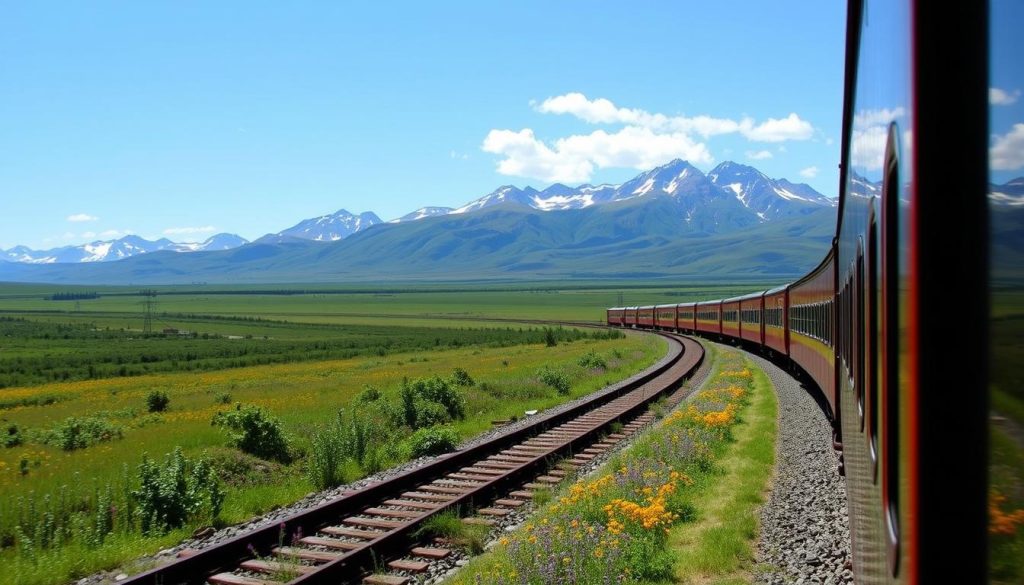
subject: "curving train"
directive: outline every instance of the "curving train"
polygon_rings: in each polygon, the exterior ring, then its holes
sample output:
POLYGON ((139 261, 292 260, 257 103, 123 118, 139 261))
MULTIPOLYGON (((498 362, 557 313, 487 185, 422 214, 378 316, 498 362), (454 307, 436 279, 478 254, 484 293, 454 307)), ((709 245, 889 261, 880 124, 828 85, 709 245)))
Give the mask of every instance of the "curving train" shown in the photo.
MULTIPOLYGON (((834 240, 821 262, 809 274, 785 286, 724 300, 607 309, 608 325, 679 331, 722 337, 773 353, 805 371, 821 390, 845 471, 855 579, 859 583, 981 583, 987 580, 987 515, 986 500, 988 333, 988 143, 989 7, 985 1, 937 5, 923 2, 852 0, 848 3, 846 65, 838 218, 834 240)), ((992 59, 996 69, 1006 63, 992 59)))

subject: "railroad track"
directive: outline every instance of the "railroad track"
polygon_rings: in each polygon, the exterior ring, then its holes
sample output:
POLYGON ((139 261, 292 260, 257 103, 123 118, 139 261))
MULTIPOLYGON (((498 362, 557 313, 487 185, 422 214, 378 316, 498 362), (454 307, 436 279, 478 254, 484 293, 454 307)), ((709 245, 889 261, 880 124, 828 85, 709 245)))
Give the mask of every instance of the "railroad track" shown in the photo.
POLYGON ((415 533, 429 518, 447 511, 475 512, 463 521, 488 525, 531 499, 535 490, 559 484, 572 469, 583 465, 626 438, 654 417, 645 411, 651 402, 672 393, 703 362, 704 350, 696 341, 683 336, 664 335, 669 341, 669 353, 650 369, 597 393, 565 410, 538 417, 532 424, 502 433, 483 443, 437 458, 433 462, 343 495, 323 505, 294 514, 280 523, 260 528, 120 582, 135 585, 209 584, 216 585, 262 585, 285 582, 292 585, 320 583, 364 583, 380 585, 399 585, 412 581, 406 575, 424 571, 431 560, 447 557, 453 551, 439 546, 420 546, 415 533), (623 425, 619 432, 609 431, 615 421, 623 425))

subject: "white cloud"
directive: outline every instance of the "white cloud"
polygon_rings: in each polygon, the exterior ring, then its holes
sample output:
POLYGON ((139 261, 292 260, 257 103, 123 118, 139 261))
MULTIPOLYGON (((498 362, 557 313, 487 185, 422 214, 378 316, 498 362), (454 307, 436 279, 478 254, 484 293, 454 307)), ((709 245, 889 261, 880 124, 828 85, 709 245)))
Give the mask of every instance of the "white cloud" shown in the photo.
POLYGON ((866 171, 880 170, 883 165, 888 134, 887 126, 877 125, 864 129, 852 131, 851 155, 852 163, 855 167, 859 167, 866 171))
POLYGON ((470 157, 468 153, 459 153, 454 150, 450 150, 450 158, 457 160, 466 160, 470 157))
POLYGON ((744 136, 753 141, 772 142, 780 142, 790 140, 807 140, 813 135, 813 126, 808 122, 799 118, 797 114, 791 112, 788 117, 781 119, 770 118, 756 127, 740 129, 744 136))
POLYGON ((773 153, 767 150, 753 151, 748 151, 744 154, 748 159, 755 160, 764 160, 773 158, 773 153))
POLYGON ((989 100, 991 105, 1011 105, 1017 102, 1021 94, 1021 90, 1017 89, 1011 92, 995 87, 989 87, 989 100))
POLYGON ((571 136, 545 141, 538 138, 530 128, 520 130, 494 129, 488 133, 481 146, 483 151, 504 156, 498 163, 498 173, 529 177, 549 181, 573 182, 589 180, 596 169, 615 168, 648 169, 665 163, 674 158, 682 158, 696 164, 710 164, 714 159, 706 144, 698 140, 724 134, 739 134, 754 142, 775 142, 810 139, 814 127, 794 113, 783 119, 769 119, 759 124, 751 118, 736 120, 701 115, 692 117, 667 115, 638 109, 619 107, 606 98, 589 99, 582 93, 573 92, 530 103, 537 112, 571 115, 591 124, 623 125, 616 131, 597 130, 589 134, 571 136))
POLYGON ((813 127, 794 113, 780 120, 770 118, 758 126, 750 117, 739 121, 702 115, 691 117, 651 113, 641 109, 622 108, 605 98, 590 99, 578 91, 559 96, 549 97, 539 104, 533 104, 536 110, 543 113, 568 114, 592 124, 623 124, 650 128, 655 130, 697 134, 705 138, 721 134, 740 133, 751 140, 775 142, 786 140, 804 140, 811 137, 813 127))
POLYGON ((483 151, 505 156, 498 164, 498 172, 505 175, 525 176, 552 182, 576 182, 589 180, 595 170, 601 168, 623 168, 648 169, 676 158, 682 158, 698 164, 710 164, 714 160, 706 146, 693 140, 684 133, 658 133, 648 128, 628 126, 614 133, 599 130, 587 135, 575 135, 559 139, 550 145, 536 138, 532 130, 527 128, 517 132, 510 130, 491 130, 482 144, 483 151))
POLYGON ((132 230, 123 230, 111 229, 102 232, 98 235, 105 238, 116 238, 133 234, 132 230))
POLYGON ((88 239, 94 238, 96 237, 96 233, 92 231, 86 231, 81 234, 81 238, 88 239))
POLYGON ((815 177, 819 174, 819 170, 816 166, 812 166, 806 168, 799 171, 800 176, 810 179, 815 177))
POLYGON ((993 143, 990 149, 990 164, 993 170, 1016 170, 1024 167, 1024 123, 1017 123, 1005 136, 993 135, 993 143))
POLYGON ((162 231, 164 235, 183 235, 205 233, 211 233, 216 231, 215 226, 204 226, 200 227, 184 227, 168 228, 162 231))
POLYGON ((66 232, 60 237, 65 240, 70 240, 75 238, 76 236, 77 235, 71 232, 66 232))
POLYGON ((87 222, 96 221, 99 219, 98 217, 83 213, 80 213, 71 215, 66 218, 68 222, 87 222))
POLYGON ((877 126, 886 126, 891 122, 906 115, 904 107, 897 107, 895 108, 885 108, 866 110, 862 110, 855 113, 853 125, 854 129, 865 130, 877 126))

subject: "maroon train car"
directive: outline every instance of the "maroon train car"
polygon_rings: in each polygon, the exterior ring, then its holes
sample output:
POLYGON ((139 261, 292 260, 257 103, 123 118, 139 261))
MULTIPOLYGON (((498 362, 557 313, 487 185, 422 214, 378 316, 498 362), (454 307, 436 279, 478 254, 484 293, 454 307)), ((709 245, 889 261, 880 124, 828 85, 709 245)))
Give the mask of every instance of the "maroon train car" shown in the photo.
POLYGON ((623 317, 623 326, 628 327, 636 327, 637 323, 637 313, 638 307, 625 307, 623 317))
POLYGON ((655 326, 664 330, 675 330, 677 327, 677 313, 675 304, 669 304, 667 305, 659 305, 655 306, 655 326))
POLYGON ((654 328, 654 317, 655 309, 653 305, 651 306, 642 306, 637 308, 637 327, 654 328))
POLYGON ((835 250, 834 245, 822 262, 809 274, 790 286, 789 293, 788 315, 789 319, 789 355, 817 384, 828 402, 833 416, 837 413, 835 354, 833 339, 833 309, 836 275, 835 250))
POLYGON ((764 344, 763 300, 764 292, 758 292, 739 297, 740 309, 740 337, 744 340, 759 344, 764 344))
POLYGON ((787 326, 788 320, 788 294, 790 285, 785 285, 765 292, 763 298, 763 345, 783 355, 789 355, 789 334, 787 326))
POLYGON ((684 303, 677 305, 677 328, 682 331, 696 331, 696 303, 684 303))
POLYGON ((722 300, 721 308, 721 333, 723 335, 738 339, 740 338, 740 333, 739 314, 740 306, 739 297, 722 300))
POLYGON ((696 304, 696 316, 695 329, 698 331, 721 334, 721 300, 714 301, 705 301, 696 304))
POLYGON ((625 308, 619 307, 606 309, 606 324, 610 326, 622 326, 625 312, 625 308))

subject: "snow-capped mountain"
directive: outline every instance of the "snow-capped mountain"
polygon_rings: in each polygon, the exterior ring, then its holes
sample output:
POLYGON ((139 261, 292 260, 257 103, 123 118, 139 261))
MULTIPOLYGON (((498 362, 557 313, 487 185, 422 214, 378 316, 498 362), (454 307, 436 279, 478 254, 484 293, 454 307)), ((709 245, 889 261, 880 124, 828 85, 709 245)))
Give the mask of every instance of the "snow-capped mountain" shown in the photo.
POLYGON ((419 220, 424 218, 450 214, 455 209, 448 207, 428 206, 416 210, 399 218, 390 221, 389 223, 399 223, 419 220))
MULTIPOLYGON (((620 185, 605 184, 596 186, 588 184, 572 187, 557 183, 541 191, 529 186, 521 189, 511 185, 502 186, 493 192, 450 211, 451 215, 469 213, 497 205, 519 205, 542 211, 577 209, 636 198, 663 195, 695 203, 709 198, 719 199, 724 190, 764 221, 824 207, 836 206, 835 200, 822 195, 806 184, 796 184, 783 179, 772 179, 752 167, 730 162, 722 163, 707 175, 685 161, 677 159, 667 164, 648 171, 620 185)), ((407 221, 418 218, 415 212, 398 220, 407 221)))
POLYGON ((324 241, 337 241, 383 221, 373 212, 367 212, 355 215, 342 208, 337 213, 304 220, 293 226, 274 235, 284 238, 296 238, 305 240, 324 241))
POLYGON ((16 246, 0 253, 5 261, 34 264, 109 262, 148 253, 165 250, 180 252, 192 252, 212 250, 226 250, 246 244, 247 240, 236 235, 222 233, 211 237, 200 243, 176 243, 164 238, 154 241, 150 241, 135 235, 128 235, 116 240, 98 241, 75 246, 67 246, 46 250, 34 250, 24 246, 16 246))
POLYGON ((712 183, 733 193, 738 200, 747 208, 755 212, 762 221, 766 221, 816 209, 836 205, 835 201, 820 194, 806 184, 795 184, 783 179, 777 180, 770 178, 763 173, 752 167, 732 162, 723 162, 707 174, 712 183))
POLYGON ((1024 177, 1018 177, 1002 185, 989 184, 989 200, 993 205, 1008 206, 1024 206, 1024 177))

